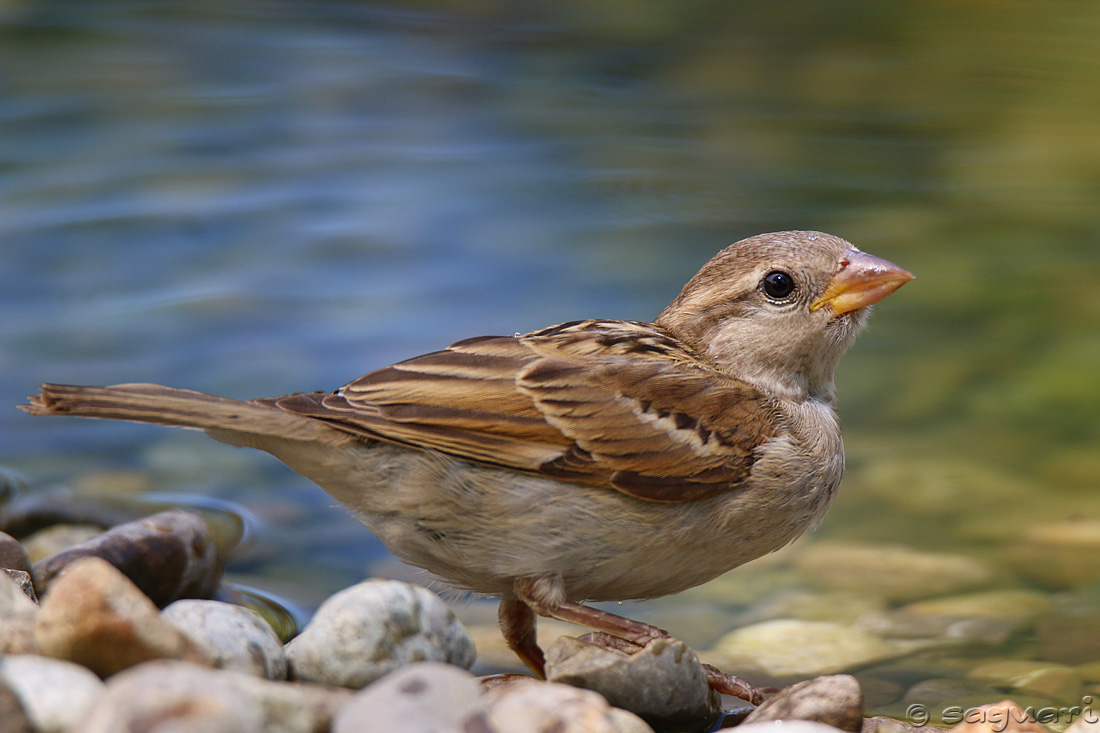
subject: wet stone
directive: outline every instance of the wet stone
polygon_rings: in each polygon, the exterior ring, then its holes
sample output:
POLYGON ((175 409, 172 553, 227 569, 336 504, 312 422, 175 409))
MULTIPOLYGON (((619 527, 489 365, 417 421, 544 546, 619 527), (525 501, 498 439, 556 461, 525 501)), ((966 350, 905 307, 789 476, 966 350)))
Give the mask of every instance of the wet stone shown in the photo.
POLYGON ((10 569, 29 573, 31 569, 31 564, 26 550, 20 542, 13 537, 0 531, 0 569, 10 569))
POLYGON ((995 577, 993 570, 983 562, 969 557, 922 551, 903 546, 856 543, 822 542, 808 547, 796 559, 796 567, 807 581, 821 587, 878 596, 894 602, 909 601, 969 590, 991 583, 995 577))
POLYGON ((78 495, 67 489, 54 489, 29 492, 16 497, 11 503, 0 506, 0 530, 24 540, 30 535, 50 526, 61 524, 80 525, 94 525, 99 531, 134 519, 134 510, 110 505, 78 495))
POLYGON ((1046 585, 1061 588, 1073 588, 1095 581, 1100 575, 1100 520, 1076 520, 1044 524, 1027 528, 1007 549, 1006 554, 1011 567, 1021 574, 1046 585))
POLYGON ((1100 661, 1079 664, 1077 669, 1082 678, 1083 682, 1088 683, 1100 683, 1100 661))
POLYGON ((989 697, 996 694, 993 688, 989 685, 981 681, 952 678, 930 678, 916 683, 907 690, 902 698, 903 702, 929 703, 961 699, 971 697, 976 698, 989 697))
POLYGON ((818 621, 844 625, 853 624, 862 617, 884 610, 886 604, 881 598, 845 591, 812 592, 799 589, 780 594, 762 603, 758 603, 748 613, 738 617, 740 626, 776 619, 792 619, 804 621, 818 621))
POLYGON ((864 704, 867 709, 873 709, 899 701, 906 690, 903 685, 893 681, 865 675, 857 677, 864 695, 864 704))
POLYGON ((410 661, 440 661, 466 668, 472 665, 476 655, 473 643, 460 622, 439 597, 424 588, 398 581, 368 580, 337 593, 324 602, 301 634, 285 646, 292 677, 300 680, 359 689, 410 661))
POLYGON ((244 607, 216 601, 184 599, 171 604, 162 611, 162 617, 202 650, 215 668, 231 669, 274 680, 286 679, 287 663, 283 645, 272 628, 259 613, 244 607))
POLYGON ((75 561, 53 583, 43 601, 35 622, 34 640, 40 654, 76 662, 105 677, 143 661, 162 658, 185 658, 200 662, 204 657, 197 648, 161 616, 158 609, 133 583, 110 564, 100 558, 86 557, 75 561))
POLYGON ((917 615, 943 616, 961 618, 1006 619, 1027 623, 1051 611, 1052 604, 1048 596, 1036 591, 1013 589, 1003 589, 948 596, 915 602, 904 607, 905 611, 917 615))
POLYGON ((1074 665, 1100 660, 1100 616, 1094 608, 1053 613, 1039 620, 1036 627, 1041 658, 1056 662, 1074 665))
POLYGON ((655 727, 691 730, 708 730, 718 716, 721 708, 721 697, 710 688, 706 674, 696 654, 681 641, 673 639, 655 639, 633 655, 570 637, 562 637, 546 650, 546 672, 548 680, 568 684, 600 693, 612 706, 633 712, 655 727))
MULTIPOLYGON (((73 731, 83 720, 86 713, 103 692, 104 684, 97 676, 87 669, 71 662, 26 654, 14 654, 0 657, 0 682, 15 693, 20 703, 20 707, 36 731, 41 733, 73 731)), ((7 731, 3 718, 0 718, 0 729, 7 731)))
POLYGON ((221 573, 214 538, 203 518, 196 512, 178 509, 164 512, 118 526, 81 545, 35 563, 34 574, 40 596, 66 566, 79 558, 96 557, 105 559, 125 574, 160 608, 179 598, 207 598, 215 593, 221 573))
POLYGON ((954 616, 915 613, 904 608, 870 613, 861 618, 853 627, 883 638, 896 639, 925 640, 939 647, 953 645, 977 645, 994 646, 1005 642, 1014 633, 1025 627, 1024 623, 1012 618, 970 618, 954 616))
POLYGON ((864 703, 862 690, 858 681, 850 675, 833 675, 814 678, 787 687, 757 707, 745 720, 745 724, 767 721, 805 720, 818 722, 852 733, 860 733, 864 716, 864 703))

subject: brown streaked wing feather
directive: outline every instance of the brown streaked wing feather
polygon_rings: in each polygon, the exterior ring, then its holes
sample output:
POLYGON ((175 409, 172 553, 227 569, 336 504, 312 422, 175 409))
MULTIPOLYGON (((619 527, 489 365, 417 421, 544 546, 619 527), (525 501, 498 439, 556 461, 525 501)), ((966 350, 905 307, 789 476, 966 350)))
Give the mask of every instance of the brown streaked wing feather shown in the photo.
MULTIPOLYGON (((622 354, 595 364, 579 364, 573 360, 545 358, 526 367, 519 376, 520 389, 529 394, 551 423, 576 442, 575 450, 542 468, 542 472, 583 483, 586 471, 594 476, 607 476, 612 487, 631 495, 655 501, 687 501, 720 493, 738 485, 751 473, 756 448, 781 431, 779 414, 772 402, 753 386, 707 369, 676 343, 670 353, 664 353, 660 332, 640 338, 654 347, 643 352, 625 338, 622 354)), ((630 324, 632 330, 644 330, 646 324, 630 324)), ((570 351, 585 350, 570 340, 570 351)))
POLYGON ((426 354, 367 374, 333 393, 316 393, 276 398, 275 404, 290 411, 329 421, 332 425, 371 438, 440 451, 479 462, 530 472, 567 450, 571 442, 545 420, 529 398, 516 390, 515 375, 526 363, 538 358, 511 337, 482 337, 458 342, 445 350, 426 354))
POLYGON ((755 449, 780 429, 772 405, 752 387, 714 372, 678 342, 650 324, 610 321, 588 321, 564 324, 519 338, 485 337, 458 342, 447 349, 417 357, 371 373, 332 393, 299 394, 266 400, 292 412, 320 419, 341 429, 375 439, 439 451, 481 463, 550 476, 575 483, 615 489, 640 498, 658 501, 689 501, 729 490, 744 480, 751 470, 755 449))

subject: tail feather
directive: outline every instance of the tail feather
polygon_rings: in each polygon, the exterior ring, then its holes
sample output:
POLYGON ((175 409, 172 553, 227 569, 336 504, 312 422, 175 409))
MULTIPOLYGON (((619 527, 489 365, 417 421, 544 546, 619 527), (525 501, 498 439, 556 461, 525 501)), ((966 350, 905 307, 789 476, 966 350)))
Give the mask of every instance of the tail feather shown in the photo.
POLYGON ((287 412, 273 405, 235 400, 200 392, 145 383, 135 383, 103 387, 53 384, 43 384, 39 394, 29 396, 29 403, 18 407, 33 415, 66 415, 125 420, 205 430, 222 440, 232 434, 264 436, 329 443, 347 442, 353 437, 321 421, 287 412))

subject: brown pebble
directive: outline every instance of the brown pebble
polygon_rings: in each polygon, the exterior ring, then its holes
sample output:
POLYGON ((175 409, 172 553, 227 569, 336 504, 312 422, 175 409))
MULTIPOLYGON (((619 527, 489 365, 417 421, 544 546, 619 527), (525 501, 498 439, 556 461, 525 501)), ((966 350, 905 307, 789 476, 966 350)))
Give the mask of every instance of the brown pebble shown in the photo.
POLYGON ((34 631, 35 642, 40 654, 79 663, 104 677, 144 661, 166 658, 205 661, 190 641, 162 617, 158 609, 133 583, 110 564, 100 558, 86 557, 75 561, 52 583, 37 615, 34 631))
POLYGON ((209 598, 215 593, 221 573, 214 537, 206 523, 198 513, 177 508, 118 526, 89 541, 36 563, 33 568, 37 592, 42 596, 62 570, 77 559, 88 557, 99 557, 109 562, 134 582, 157 606, 162 607, 181 598, 209 598))

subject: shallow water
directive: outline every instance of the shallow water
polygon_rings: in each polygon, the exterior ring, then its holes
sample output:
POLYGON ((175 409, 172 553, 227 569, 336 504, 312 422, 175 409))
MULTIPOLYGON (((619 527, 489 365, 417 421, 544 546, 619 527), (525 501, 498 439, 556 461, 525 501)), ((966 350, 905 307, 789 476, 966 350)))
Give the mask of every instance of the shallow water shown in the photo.
MULTIPOLYGON (((1005 573, 1000 585, 1034 587, 1079 604, 1099 587, 1090 568, 1056 576, 1018 556, 1019 538, 1060 520, 1100 521, 1100 246, 1100 45, 1100 7, 1087 3, 798 2, 784 5, 653 2, 638 3, 350 3, 5 3, 0 12, 0 402, 14 404, 43 380, 90 384, 152 380, 241 398, 338 386, 363 372, 471 335, 523 331, 585 316, 651 319, 708 256, 735 239, 762 231, 803 227, 831 231, 915 271, 919 279, 882 304, 872 326, 843 364, 839 381, 850 469, 842 495, 815 539, 886 541, 983 558, 1005 573)), ((155 491, 203 493, 240 503, 259 520, 256 542, 229 567, 235 578, 276 591, 307 608, 385 561, 382 549, 315 488, 263 456, 234 451, 194 435, 140 426, 37 419, 0 409, 0 461, 38 484, 77 483, 90 472, 121 468, 150 474, 155 491)))

